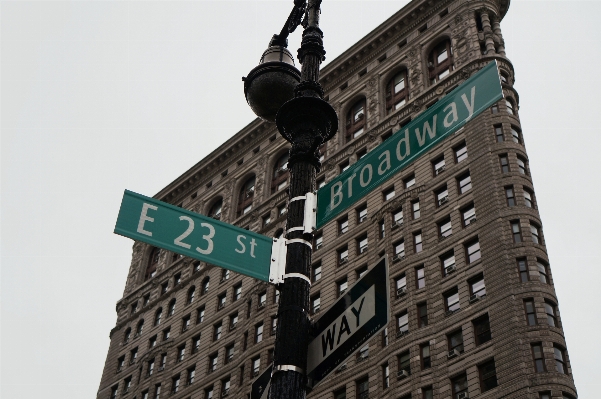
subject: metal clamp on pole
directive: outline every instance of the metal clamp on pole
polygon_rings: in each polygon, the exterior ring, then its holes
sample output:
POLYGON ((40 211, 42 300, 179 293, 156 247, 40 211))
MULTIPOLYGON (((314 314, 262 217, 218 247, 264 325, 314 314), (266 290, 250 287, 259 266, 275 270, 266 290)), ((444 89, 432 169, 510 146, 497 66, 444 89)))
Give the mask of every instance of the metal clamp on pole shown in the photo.
POLYGON ((304 196, 298 196, 291 199, 290 202, 301 200, 305 200, 304 212, 303 221, 303 226, 293 227, 287 230, 286 233, 297 231, 301 231, 305 234, 309 234, 313 233, 316 229, 316 222, 317 200, 317 193, 308 193, 304 196))
POLYGON ((287 273, 289 274, 284 274, 283 278, 285 279, 290 278, 300 278, 306 281, 311 287, 311 280, 306 276, 300 273, 287 273))
POLYGON ((273 240, 270 266, 269 277, 270 282, 274 284, 280 284, 284 282, 284 276, 285 272, 287 251, 286 240, 284 237, 279 239, 275 238, 273 240))

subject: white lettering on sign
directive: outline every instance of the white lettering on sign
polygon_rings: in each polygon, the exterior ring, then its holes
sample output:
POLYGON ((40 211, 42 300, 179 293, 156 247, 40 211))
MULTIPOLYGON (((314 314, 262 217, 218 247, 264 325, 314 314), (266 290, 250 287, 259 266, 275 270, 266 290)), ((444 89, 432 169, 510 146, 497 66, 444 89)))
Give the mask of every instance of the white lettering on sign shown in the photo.
MULTIPOLYGON (((237 237, 237 241, 240 246, 240 249, 236 249, 234 250, 238 253, 243 254, 246 252, 246 246, 243 240, 247 239, 247 237, 243 235, 238 235, 237 237)), ((251 245, 250 256, 254 258, 255 258, 254 250, 257 245, 255 238, 251 238, 250 245, 251 245)))
POLYGON ((462 94, 461 97, 465 105, 468 112, 468 116, 465 121, 469 121, 473 115, 474 110, 475 98, 475 87, 474 85, 471 89, 471 104, 469 103, 465 94, 462 94))
POLYGON ((187 237, 191 234, 194 228, 194 220, 189 217, 185 216, 181 216, 180 215, 179 220, 184 220, 188 222, 188 227, 185 232, 174 240, 174 244, 183 247, 187 249, 191 249, 191 245, 188 244, 181 241, 182 240, 187 237))
POLYGON ((152 236, 152 232, 144 230, 144 225, 146 221, 150 222, 154 222, 154 218, 150 217, 147 215, 148 209, 151 209, 157 211, 158 207, 147 203, 143 203, 142 209, 137 229, 137 232, 148 236, 152 236))
POLYGON ((343 193, 341 192, 342 186, 342 182, 338 182, 332 186, 331 191, 331 209, 333 209, 338 206, 341 202, 343 198, 343 193))
POLYGON ((434 139, 436 135, 436 129, 437 115, 434 115, 433 118, 432 129, 430 126, 429 121, 424 121, 423 130, 421 134, 419 128, 415 129, 416 136, 420 147, 424 145, 426 138, 426 134, 427 132, 430 138, 430 139, 434 139))
POLYGON ((365 293, 354 302, 316 338, 309 343, 307 366, 308 372, 312 371, 337 349, 351 337, 365 324, 376 315, 375 302, 375 287, 373 284, 365 293))
POLYGON ((211 224, 207 223, 201 223, 201 227, 206 227, 210 230, 208 235, 203 235, 202 238, 207 241, 208 245, 206 249, 202 249, 199 247, 196 248, 197 251, 202 254, 207 255, 211 254, 213 250, 214 245, 212 239, 213 238, 215 234, 215 230, 213 226, 211 224))

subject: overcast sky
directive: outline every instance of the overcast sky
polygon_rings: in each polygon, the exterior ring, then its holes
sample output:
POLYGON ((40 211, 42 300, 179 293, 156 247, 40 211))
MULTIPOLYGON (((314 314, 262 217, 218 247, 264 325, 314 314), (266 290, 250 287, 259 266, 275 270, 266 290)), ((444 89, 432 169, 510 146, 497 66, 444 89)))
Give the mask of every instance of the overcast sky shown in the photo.
MULTIPOLYGON (((272 34, 280 30, 293 1, 224 1, 185 2, 1 2, 1 392, 2 398, 95 398, 109 345, 109 332, 116 322, 115 304, 122 294, 131 256, 132 240, 112 234, 124 188, 152 196, 255 118, 245 102, 241 78, 256 65, 272 34)), ((597 398, 601 390, 598 335, 601 325, 600 265, 601 217, 599 150, 600 79, 601 1, 513 1, 501 25, 509 58, 517 69, 515 86, 520 96, 520 115, 574 377, 581 398, 597 398)), ((404 1, 323 1, 322 26, 328 61, 333 59, 408 2, 404 1)), ((301 33, 295 32, 289 43, 295 56, 301 33)))

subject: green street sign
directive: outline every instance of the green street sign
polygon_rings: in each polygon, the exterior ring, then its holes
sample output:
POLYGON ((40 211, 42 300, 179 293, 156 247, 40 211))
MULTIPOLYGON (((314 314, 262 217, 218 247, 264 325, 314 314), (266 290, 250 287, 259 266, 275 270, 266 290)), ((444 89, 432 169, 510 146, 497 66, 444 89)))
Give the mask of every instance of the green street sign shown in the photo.
POLYGON ((363 158, 323 187, 317 191, 317 229, 321 227, 410 164, 448 136, 503 97, 501 85, 496 61, 493 61, 463 83, 392 136, 392 137, 370 152, 363 158))
POLYGON ((140 241, 189 257, 203 261, 264 281, 270 281, 270 271, 273 239, 172 205, 158 200, 125 190, 114 233, 140 241))

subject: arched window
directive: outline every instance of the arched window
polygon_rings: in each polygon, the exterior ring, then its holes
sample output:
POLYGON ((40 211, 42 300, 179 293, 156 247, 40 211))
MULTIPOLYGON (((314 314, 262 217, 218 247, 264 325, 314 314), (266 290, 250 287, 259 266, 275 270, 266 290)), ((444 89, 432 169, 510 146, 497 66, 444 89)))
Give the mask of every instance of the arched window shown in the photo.
POLYGON ((287 152, 281 156, 274 165, 272 177, 271 192, 274 193, 284 188, 288 184, 288 180, 290 173, 288 169, 288 165, 289 153, 287 152))
POLYGON ((209 288, 210 279, 211 278, 207 277, 202 281, 201 295, 203 295, 207 293, 209 288))
POLYGON ((222 199, 219 199, 212 205, 209 211, 208 216, 215 219, 220 220, 221 216, 222 208, 222 199))
POLYGON ((195 293, 195 286, 193 286, 188 290, 187 299, 187 303, 189 304, 193 302, 194 301, 195 293))
POLYGON ((255 177, 253 176, 246 181, 242 186, 240 190, 237 214, 239 217, 247 213, 252 209, 252 205, 254 196, 255 188, 255 177))
POLYGON ((136 336, 140 336, 141 335, 143 330, 144 320, 140 320, 140 321, 137 325, 136 332, 136 336))
POLYGON ((386 110, 387 114, 405 105, 409 97, 409 91, 407 75, 407 71, 406 69, 399 72, 392 77, 388 83, 386 89, 386 110))
POLYGON ((175 312, 176 299, 172 299, 169 304, 168 313, 168 317, 173 315, 175 312))
POLYGON ((149 258, 147 267, 145 275, 145 281, 155 276, 156 274, 157 269, 159 261, 160 253, 160 249, 156 247, 153 247, 149 258))
POLYGON ((155 314, 154 325, 156 326, 160 325, 162 316, 162 308, 158 308, 155 314))
POLYGON ((125 343, 129 342, 129 341, 131 334, 131 328, 128 328, 125 330, 123 342, 125 343))
POLYGON ((448 75, 453 69, 453 59, 451 43, 448 39, 441 42, 430 52, 428 60, 429 77, 431 84, 433 84, 439 81, 448 75))
POLYGON ((364 133, 365 123, 366 118, 365 115, 365 99, 363 98, 355 103, 347 113, 346 122, 346 138, 347 142, 353 139, 358 137, 364 133))

